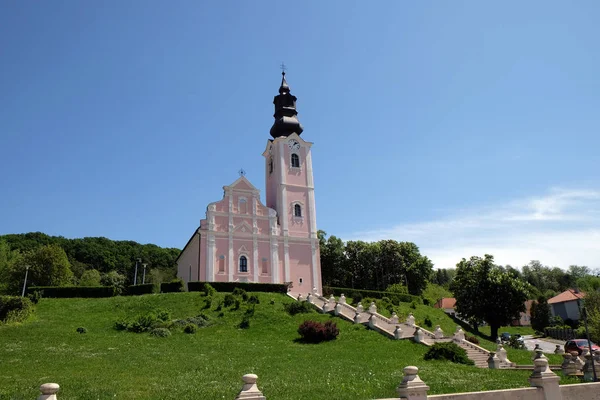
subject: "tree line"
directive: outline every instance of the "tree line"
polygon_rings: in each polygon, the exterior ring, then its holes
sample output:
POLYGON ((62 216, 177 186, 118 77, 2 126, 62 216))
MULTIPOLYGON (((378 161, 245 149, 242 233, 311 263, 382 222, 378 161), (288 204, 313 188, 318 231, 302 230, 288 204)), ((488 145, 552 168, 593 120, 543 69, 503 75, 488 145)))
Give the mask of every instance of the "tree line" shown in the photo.
MULTIPOLYGON (((117 281, 124 285, 133 284, 135 264, 138 258, 147 264, 147 281, 160 281, 174 279, 176 272, 175 261, 181 250, 174 248, 162 248, 153 244, 142 244, 132 241, 115 241, 101 237, 90 237, 74 239, 68 239, 61 236, 51 236, 38 232, 22 234, 10 234, 0 236, 0 291, 16 293, 23 282, 26 266, 29 265, 28 280, 31 285, 46 286, 55 286, 74 285, 91 286, 103 283, 110 285, 117 281)), ((142 272, 141 265, 137 272, 142 272)))

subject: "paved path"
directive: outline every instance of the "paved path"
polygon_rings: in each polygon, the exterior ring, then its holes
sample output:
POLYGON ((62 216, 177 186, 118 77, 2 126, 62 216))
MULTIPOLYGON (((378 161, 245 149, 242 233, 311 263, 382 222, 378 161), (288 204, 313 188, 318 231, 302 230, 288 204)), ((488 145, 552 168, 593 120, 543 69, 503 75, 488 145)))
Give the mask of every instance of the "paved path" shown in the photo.
POLYGON ((532 335, 523 335, 525 345, 528 350, 533 350, 537 343, 541 347, 544 353, 554 353, 557 343, 564 349, 564 341, 558 341, 556 340, 550 341, 542 339, 534 339, 532 335))

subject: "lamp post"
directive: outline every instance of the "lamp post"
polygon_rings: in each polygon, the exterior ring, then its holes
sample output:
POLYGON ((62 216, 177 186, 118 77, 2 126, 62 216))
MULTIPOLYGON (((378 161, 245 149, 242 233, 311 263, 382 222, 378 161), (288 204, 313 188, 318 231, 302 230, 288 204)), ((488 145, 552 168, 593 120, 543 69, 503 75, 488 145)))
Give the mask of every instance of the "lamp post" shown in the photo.
POLYGON ((137 276, 138 264, 141 263, 141 259, 139 257, 136 261, 135 267, 134 280, 134 285, 138 284, 137 283, 137 276))
POLYGON ((146 271, 147 263, 144 263, 143 266, 143 284, 145 284, 145 279, 146 271))
POLYGON ((28 264, 26 267, 26 270, 24 282, 22 292, 22 296, 20 297, 24 297, 26 288, 28 273, 29 268, 30 268, 28 264))

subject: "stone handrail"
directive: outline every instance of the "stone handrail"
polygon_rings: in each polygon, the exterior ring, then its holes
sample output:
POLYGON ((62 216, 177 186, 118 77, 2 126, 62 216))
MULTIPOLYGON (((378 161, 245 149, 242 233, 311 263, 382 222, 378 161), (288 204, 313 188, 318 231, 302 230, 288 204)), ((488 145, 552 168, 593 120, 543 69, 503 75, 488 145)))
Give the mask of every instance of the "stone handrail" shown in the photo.
POLYGON ((467 346, 489 355, 490 353, 490 351, 479 346, 465 339, 463 339, 459 341, 467 346))

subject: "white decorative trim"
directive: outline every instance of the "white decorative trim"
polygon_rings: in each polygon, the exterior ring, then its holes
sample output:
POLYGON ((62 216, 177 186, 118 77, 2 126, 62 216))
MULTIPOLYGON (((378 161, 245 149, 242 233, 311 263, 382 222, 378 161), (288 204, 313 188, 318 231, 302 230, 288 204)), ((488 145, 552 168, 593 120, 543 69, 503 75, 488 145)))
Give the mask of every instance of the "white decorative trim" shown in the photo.
MULTIPOLYGON (((280 225, 282 226, 283 234, 284 236, 288 236, 288 225, 287 200, 287 194, 285 188, 279 186, 278 190, 281 194, 281 202, 279 203, 279 207, 281 212, 280 219, 280 225)), ((285 160, 284 153, 285 155, 284 146, 284 142, 283 140, 279 142, 280 161, 281 165, 280 172, 280 184, 285 184, 286 180, 285 177, 284 166, 286 165, 285 160)))
POLYGON ((290 265, 289 248, 289 244, 287 238, 285 238, 284 241, 284 282, 289 282, 290 278, 290 265))
POLYGON ((258 258, 258 244, 256 238, 254 238, 253 243, 253 278, 254 282, 258 282, 259 270, 258 272, 259 267, 258 258))
POLYGON ((233 241, 233 237, 232 233, 229 233, 228 236, 229 239, 228 244, 228 281, 233 281, 234 271, 233 261, 234 259, 233 241))
POLYGON ((311 244, 312 258, 311 262, 312 266, 312 283, 314 288, 315 286, 320 293, 321 289, 321 286, 320 277, 317 270, 317 262, 318 264, 317 255, 317 248, 318 244, 315 243, 314 239, 311 244))
POLYGON ((214 281, 214 262, 215 240, 215 236, 209 234, 207 240, 207 245, 208 249, 207 253, 206 278, 207 281, 210 282, 214 281))
POLYGON ((316 213, 316 208, 314 192, 314 183, 312 165, 312 158, 311 154, 310 149, 307 150, 306 159, 307 170, 306 172, 307 182, 307 186, 311 188, 311 190, 308 190, 309 224, 309 233, 311 238, 317 238, 317 234, 316 213))
POLYGON ((274 237, 271 241, 272 264, 271 267, 272 283, 279 283, 279 264, 278 243, 277 241, 274 237))

